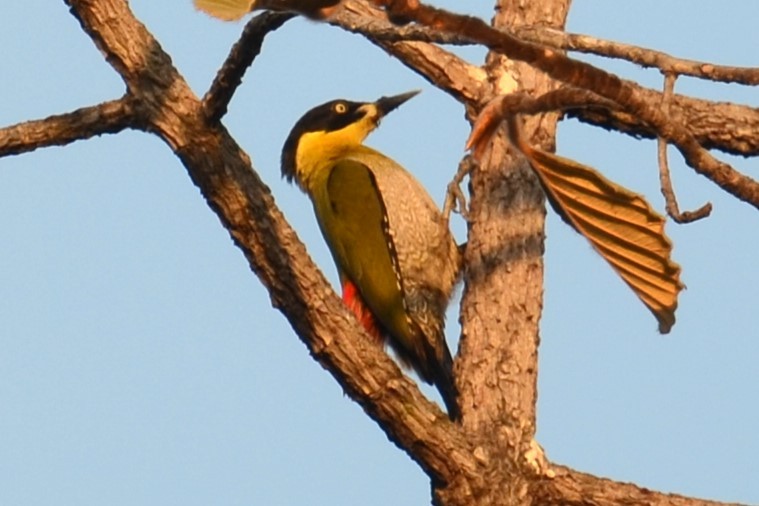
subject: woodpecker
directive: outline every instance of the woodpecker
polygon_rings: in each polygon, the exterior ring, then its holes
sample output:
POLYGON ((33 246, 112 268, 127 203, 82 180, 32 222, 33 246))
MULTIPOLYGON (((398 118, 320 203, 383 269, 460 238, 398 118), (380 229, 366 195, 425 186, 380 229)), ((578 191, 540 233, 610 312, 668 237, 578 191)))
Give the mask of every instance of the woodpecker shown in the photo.
POLYGON ((414 369, 422 380, 438 387, 451 419, 459 418, 452 372, 452 358, 444 338, 444 314, 460 272, 460 253, 442 214, 422 185, 398 163, 362 143, 387 114, 418 93, 414 91, 365 103, 338 99, 320 105, 310 110, 297 121, 284 144, 281 160, 282 175, 290 182, 294 181, 310 198, 320 228, 338 270, 344 302, 371 336, 381 343, 389 343, 403 365, 414 369))

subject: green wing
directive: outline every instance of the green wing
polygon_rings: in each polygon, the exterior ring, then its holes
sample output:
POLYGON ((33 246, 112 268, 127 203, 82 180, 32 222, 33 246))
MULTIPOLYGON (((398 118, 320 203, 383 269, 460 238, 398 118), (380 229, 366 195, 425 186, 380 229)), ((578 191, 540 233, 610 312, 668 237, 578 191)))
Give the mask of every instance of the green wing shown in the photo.
POLYGON ((315 199, 314 203, 318 221, 342 277, 346 277, 356 285, 363 299, 386 330, 402 341, 409 338, 411 333, 404 305, 401 281, 398 275, 396 259, 392 240, 387 231, 387 214, 373 175, 367 166, 355 160, 344 160, 337 163, 332 169, 324 187, 324 192, 315 199))

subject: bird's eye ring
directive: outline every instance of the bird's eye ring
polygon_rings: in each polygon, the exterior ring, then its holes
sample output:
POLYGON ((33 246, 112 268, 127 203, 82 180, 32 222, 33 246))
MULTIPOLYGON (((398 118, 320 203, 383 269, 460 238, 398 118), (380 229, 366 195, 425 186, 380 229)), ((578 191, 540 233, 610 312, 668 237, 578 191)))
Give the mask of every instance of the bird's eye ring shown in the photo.
POLYGON ((347 105, 341 102, 337 102, 333 107, 333 111, 339 114, 343 114, 347 112, 347 105))

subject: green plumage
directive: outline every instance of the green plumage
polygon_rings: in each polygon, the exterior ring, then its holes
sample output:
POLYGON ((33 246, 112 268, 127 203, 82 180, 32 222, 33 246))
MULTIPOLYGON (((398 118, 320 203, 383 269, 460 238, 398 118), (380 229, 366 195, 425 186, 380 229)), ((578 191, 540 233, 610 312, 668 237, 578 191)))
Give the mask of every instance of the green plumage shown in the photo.
POLYGON ((358 160, 355 154, 350 158, 343 158, 333 166, 327 182, 325 195, 314 199, 314 206, 318 222, 338 267, 341 278, 346 278, 356 284, 364 300, 375 316, 388 331, 396 335, 409 335, 409 325, 405 310, 401 284, 401 274, 396 264, 397 258, 391 236, 387 232, 387 225, 385 205, 378 192, 376 180, 372 170, 358 160))

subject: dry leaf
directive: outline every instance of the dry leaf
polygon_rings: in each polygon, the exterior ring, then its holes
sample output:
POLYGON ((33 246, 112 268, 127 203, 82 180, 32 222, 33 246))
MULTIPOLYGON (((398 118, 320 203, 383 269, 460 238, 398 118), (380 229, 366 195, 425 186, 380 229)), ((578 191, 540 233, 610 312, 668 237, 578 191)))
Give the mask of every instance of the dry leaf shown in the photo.
POLYGON ((513 113, 509 114, 509 100, 518 104, 519 97, 505 95, 489 102, 478 115, 466 145, 466 149, 471 149, 475 158, 479 160, 497 128, 504 119, 508 124, 510 141, 524 153, 538 177, 552 206, 563 219, 588 240, 596 251, 609 263, 654 315, 658 321, 660 333, 668 333, 675 322, 678 294, 685 287, 679 280, 680 266, 671 260, 672 243, 664 233, 665 219, 653 210, 644 198, 614 183, 595 170, 565 158, 533 148, 521 139, 518 119, 513 113))
POLYGON ((644 198, 610 181, 593 169, 559 156, 535 149, 527 145, 519 146, 529 160, 553 206, 571 226, 588 239, 594 248, 615 270, 657 318, 660 332, 668 333, 675 322, 678 293, 685 287, 679 280, 680 266, 671 260, 672 243, 664 233, 665 219, 653 210, 644 198))
POLYGON ((481 159, 485 149, 496 130, 503 120, 503 116, 501 102, 498 98, 489 102, 480 112, 477 117, 465 145, 465 150, 471 150, 474 158, 479 161, 481 159))

